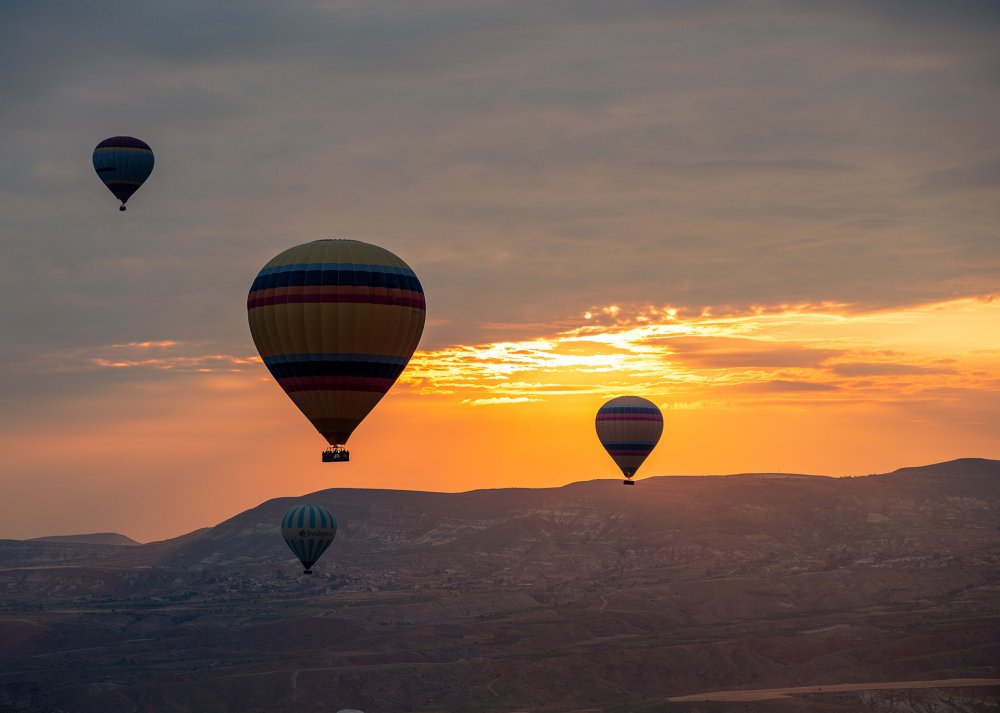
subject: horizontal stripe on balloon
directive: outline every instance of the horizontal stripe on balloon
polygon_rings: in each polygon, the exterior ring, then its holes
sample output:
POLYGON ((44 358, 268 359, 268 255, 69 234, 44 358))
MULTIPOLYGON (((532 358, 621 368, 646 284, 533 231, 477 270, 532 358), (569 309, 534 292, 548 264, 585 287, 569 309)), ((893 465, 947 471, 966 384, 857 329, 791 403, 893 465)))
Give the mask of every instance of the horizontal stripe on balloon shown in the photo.
POLYGON ((383 393, 388 391, 394 382, 395 378, 375 378, 355 376, 306 376, 302 377, 286 377, 277 380, 282 389, 287 393, 291 393, 299 391, 357 391, 383 393))
POLYGON ((663 423, 662 415, 658 414, 607 414, 599 413, 596 419, 598 423, 602 422, 619 421, 629 421, 636 422, 641 421, 658 422, 663 423))
POLYGON ((380 379, 396 379, 402 371, 405 365, 390 363, 335 361, 328 361, 319 360, 315 361, 267 365, 268 369, 274 378, 280 381, 294 377, 360 377, 380 379))
POLYGON ((599 409, 598 414, 652 414, 661 415, 660 409, 653 407, 631 406, 606 406, 599 409))
POLYGON ((269 366, 276 364, 317 361, 377 362, 390 363, 405 366, 408 361, 408 358, 377 354, 333 353, 306 353, 304 354, 288 354, 268 356, 263 358, 264 363, 269 366))
POLYGON ((143 149, 151 152, 150 146, 143 141, 133 137, 125 136, 118 136, 108 138, 102 141, 96 146, 95 150, 110 148, 119 149, 143 149))
POLYGON ((424 295, 422 290, 416 290, 403 286, 380 285, 330 284, 317 285, 278 286, 253 289, 248 293, 248 300, 264 298, 289 294, 340 294, 345 295, 356 294, 360 295, 381 294, 400 294, 415 297, 424 295))
POLYGON ((395 294, 388 290, 372 290, 366 293, 350 292, 334 292, 326 293, 304 292, 288 292, 265 297, 256 297, 252 292, 246 305, 248 309, 284 304, 305 304, 314 303, 337 304, 378 304, 396 306, 425 310, 426 304, 423 294, 410 291, 401 291, 395 294))
POLYGON ((155 163, 155 156, 152 151, 135 149, 109 148, 111 149, 97 149, 92 155, 92 160, 95 165, 118 163, 125 161, 134 163, 145 166, 155 163))
POLYGON ((277 273, 307 271, 325 270, 376 271, 414 276, 414 272, 407 267, 384 264, 368 263, 355 263, 343 261, 339 262, 320 262, 292 263, 280 265, 266 266, 259 271, 258 276, 265 276, 277 273))
POLYGON ((650 449, 654 448, 658 441, 619 441, 617 442, 604 442, 603 445, 608 450, 633 450, 650 449))
POLYGON ((281 266, 263 269, 254 280, 250 292, 281 287, 359 286, 401 289, 423 292, 420 284, 413 272, 407 269, 387 266, 369 265, 355 265, 340 263, 316 263, 281 266))

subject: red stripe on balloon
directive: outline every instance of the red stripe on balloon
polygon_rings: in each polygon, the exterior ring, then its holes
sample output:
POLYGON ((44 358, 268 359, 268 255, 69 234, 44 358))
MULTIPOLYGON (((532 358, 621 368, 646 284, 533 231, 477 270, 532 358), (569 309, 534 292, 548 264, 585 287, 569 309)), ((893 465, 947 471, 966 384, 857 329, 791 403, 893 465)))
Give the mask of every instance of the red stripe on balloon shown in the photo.
POLYGON ((248 298, 247 307, 251 309, 281 304, 326 303, 380 304, 415 308, 420 309, 426 309, 426 303, 423 295, 412 291, 406 291, 401 294, 394 295, 386 293, 382 294, 318 294, 314 293, 282 294, 258 297, 252 295, 248 298))

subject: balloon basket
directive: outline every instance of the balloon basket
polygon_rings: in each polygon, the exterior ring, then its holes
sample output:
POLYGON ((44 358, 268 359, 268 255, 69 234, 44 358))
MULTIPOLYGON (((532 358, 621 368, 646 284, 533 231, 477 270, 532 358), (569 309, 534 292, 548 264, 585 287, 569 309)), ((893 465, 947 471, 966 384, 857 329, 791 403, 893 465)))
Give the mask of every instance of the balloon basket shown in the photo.
POLYGON ((322 453, 322 462, 326 463, 329 462, 348 462, 350 459, 350 453, 345 449, 339 449, 335 450, 327 450, 322 453))
POLYGON ((635 485, 635 481, 628 479, 627 479, 623 481, 623 484, 629 486, 635 485))

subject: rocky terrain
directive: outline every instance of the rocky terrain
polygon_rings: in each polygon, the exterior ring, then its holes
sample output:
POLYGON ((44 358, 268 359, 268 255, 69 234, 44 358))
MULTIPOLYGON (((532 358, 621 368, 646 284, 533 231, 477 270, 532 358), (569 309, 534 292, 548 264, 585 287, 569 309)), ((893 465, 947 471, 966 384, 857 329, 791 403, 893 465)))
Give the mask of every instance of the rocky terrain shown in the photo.
POLYGON ((0 711, 252 711, 505 711, 1000 711, 1000 634, 1000 461, 965 459, 881 475, 847 478, 769 474, 649 478, 628 489, 615 480, 575 483, 561 488, 489 490, 458 494, 341 489, 267 502, 219 525, 168 541, 141 545, 89 539, 0 540, 0 711), (300 501, 324 505, 339 518, 339 537, 307 578, 279 537, 277 522, 286 510, 300 501), (976 685, 907 686, 813 690, 826 685, 977 679, 976 685), (769 698, 699 694, 785 688, 802 690, 769 698))

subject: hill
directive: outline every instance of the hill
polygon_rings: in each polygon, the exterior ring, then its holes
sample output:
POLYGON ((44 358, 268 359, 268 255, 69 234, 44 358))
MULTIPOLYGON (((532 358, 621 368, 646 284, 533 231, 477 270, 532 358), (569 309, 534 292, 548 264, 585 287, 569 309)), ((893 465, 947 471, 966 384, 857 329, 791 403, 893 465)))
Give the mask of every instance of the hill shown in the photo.
POLYGON ((132 546, 139 545, 140 543, 124 535, 117 533, 92 533, 88 534, 66 535, 57 535, 34 538, 30 541, 39 541, 63 543, 96 544, 101 545, 132 546))
POLYGON ((164 711, 333 711, 344 708, 385 711, 499 711, 889 710, 938 710, 946 699, 962 710, 979 711, 998 695, 995 687, 864 689, 841 684, 1000 677, 1000 461, 966 459, 865 477, 682 476, 650 478, 624 489, 617 480, 578 482, 561 488, 486 490, 457 494, 351 489, 328 489, 303 498, 275 498, 218 525, 174 540, 131 546, 0 540, 0 703, 85 712, 115 707, 164 711), (285 510, 299 501, 322 504, 339 518, 339 536, 311 577, 303 577, 275 526, 285 510), (787 688, 798 692, 781 700, 700 702, 689 697, 703 692, 787 688), (61 670, 59 686, 51 686, 52 666, 61 670), (825 685, 840 685, 836 692, 808 692, 825 685))

